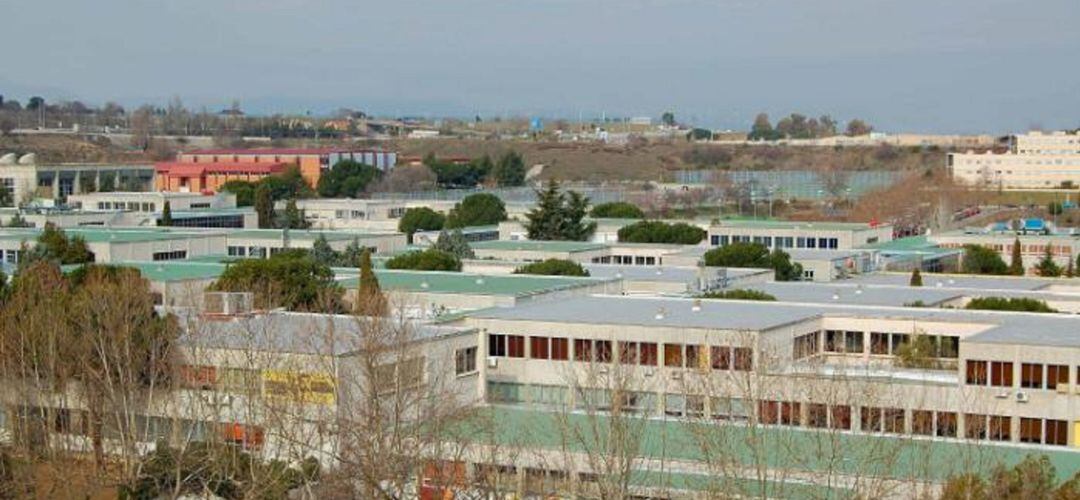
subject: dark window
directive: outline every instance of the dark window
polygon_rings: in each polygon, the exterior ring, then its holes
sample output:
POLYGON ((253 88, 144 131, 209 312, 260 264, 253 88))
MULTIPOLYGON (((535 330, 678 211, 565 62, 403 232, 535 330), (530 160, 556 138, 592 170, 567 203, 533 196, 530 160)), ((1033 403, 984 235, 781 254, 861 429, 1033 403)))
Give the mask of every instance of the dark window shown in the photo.
POLYGON ((751 371, 753 363, 753 352, 751 348, 746 348, 738 347, 733 350, 734 356, 734 360, 733 369, 737 371, 751 371))
POLYGON ((851 427, 851 407, 846 405, 831 406, 831 417, 830 428, 837 429, 849 430, 851 427))
POLYGON ((889 354, 889 334, 885 333, 871 332, 871 341, 870 346, 871 350, 870 353, 874 355, 885 355, 889 354))
POLYGON ((464 349, 460 349, 455 352, 455 374, 460 375, 472 373, 477 371, 476 354, 477 356, 477 347, 473 346, 464 349))
POLYGON ((530 337, 530 344, 531 349, 530 356, 533 359, 550 359, 550 354, 549 350, 550 344, 550 339, 547 337, 530 337))
POLYGON ((987 381, 987 362, 979 360, 967 360, 966 365, 966 383, 969 385, 986 385, 987 381))
POLYGON ((1021 377, 1020 386, 1023 388, 1038 389, 1043 389, 1043 364, 1022 363, 1021 368, 1021 377))
POLYGON ((640 364, 648 366, 656 366, 658 362, 658 347, 657 343, 645 342, 639 343, 640 364))
POLYGON ((1011 441, 1011 417, 1005 416, 989 416, 989 439, 997 441, 1011 441))
POLYGON ((711 364, 713 369, 720 370, 729 370, 731 367, 731 348, 726 346, 711 346, 711 364))
POLYGON ((1056 420, 1048 419, 1046 421, 1045 444, 1065 446, 1068 444, 1068 421, 1062 420, 1056 420))
POLYGON ((565 360, 569 359, 569 343, 567 338, 551 338, 551 360, 565 360))
POLYGON ((1020 442, 1029 443, 1042 443, 1042 420, 1034 418, 1020 418, 1020 442))
POLYGON ((579 361, 588 362, 593 361, 592 341, 588 339, 574 339, 574 357, 575 361, 579 361))
POLYGON ((965 414, 965 437, 969 439, 985 439, 987 436, 987 430, 986 415, 978 414, 965 414))
POLYGON ((611 341, 603 340, 597 340, 595 343, 595 360, 598 362, 608 363, 612 361, 612 346, 611 341))
POLYGON ((518 335, 507 335, 507 356, 515 358, 525 358, 525 337, 518 335))
POLYGON ((701 346, 697 345, 686 345, 686 368, 697 368, 702 367, 701 346))
POLYGON ((620 363, 625 364, 638 364, 638 344, 635 342, 619 342, 618 344, 620 352, 619 357, 620 363))
POLYGON ((824 404, 808 404, 807 411, 807 426, 814 428, 828 428, 828 407, 824 404))
POLYGON ((1053 390, 1057 388, 1058 384, 1067 384, 1069 379, 1068 372, 1069 367, 1066 365, 1047 365, 1046 388, 1053 390))
POLYGON ((880 432, 881 428, 883 408, 869 407, 862 407, 860 412, 861 422, 861 429, 865 432, 880 432))
POLYGON ((940 437, 957 437, 957 414, 953 412, 936 412, 936 435, 940 437))
POLYGON ((507 342, 506 335, 496 334, 489 334, 489 341, 488 345, 489 349, 488 355, 494 357, 505 357, 507 354, 507 342))
POLYGON ((683 346, 680 344, 665 344, 664 353, 664 366, 669 367, 683 367, 683 346))
POLYGON ((996 362, 991 362, 990 385, 998 387, 1013 387, 1013 362, 996 362))
POLYGON ((934 415, 932 411, 924 410, 913 410, 912 415, 912 433, 919 435, 933 435, 933 431, 934 415))
POLYGON ((883 412, 883 416, 884 432, 889 433, 900 434, 905 432, 905 412, 903 409, 893 408, 886 408, 883 412))

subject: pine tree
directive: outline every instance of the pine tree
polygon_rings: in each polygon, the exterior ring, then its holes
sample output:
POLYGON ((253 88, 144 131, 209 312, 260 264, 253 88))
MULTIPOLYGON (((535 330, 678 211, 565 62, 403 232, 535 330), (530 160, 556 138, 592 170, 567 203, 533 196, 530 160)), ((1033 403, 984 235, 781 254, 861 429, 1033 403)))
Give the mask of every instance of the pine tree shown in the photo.
POLYGON ((572 190, 568 193, 562 192, 557 181, 551 180, 543 190, 536 191, 538 205, 526 214, 525 226, 530 240, 557 240, 584 241, 590 238, 596 227, 596 222, 583 222, 587 212, 589 199, 572 190))
POLYGON ((917 266, 913 271, 910 280, 909 285, 913 287, 919 287, 923 286, 923 282, 920 269, 917 266))
POLYGON ((290 199, 287 204, 279 225, 283 228, 294 229, 307 229, 310 225, 302 211, 298 209, 295 199, 290 199))
POLYGON ((1052 251, 1050 245, 1046 245, 1046 250, 1042 258, 1036 266, 1036 270, 1039 276, 1048 277, 1056 277, 1061 275, 1061 267, 1054 262, 1052 251))
POLYGON ((1025 274, 1024 268, 1022 260, 1020 239, 1016 237, 1012 248, 1011 259, 1009 269, 1009 273, 1011 274, 1020 276, 1025 274))
POLYGON ((351 241, 342 253, 339 259, 339 265, 348 267, 349 266, 359 267, 364 250, 361 248, 358 237, 351 241))
POLYGON ((171 206, 169 201, 165 201, 163 208, 160 225, 163 226, 168 227, 173 225, 172 215, 171 210, 171 206))
POLYGON ((370 251, 365 249, 361 255, 359 269, 360 273, 358 290, 355 307, 356 313, 365 316, 383 316, 387 314, 387 306, 386 299, 382 292, 377 278, 372 267, 370 251))
POLYGON ((433 248, 450 253, 461 259, 471 259, 475 258, 475 254, 471 248, 467 240, 460 229, 450 232, 445 230, 441 230, 433 248))
POLYGON ((330 246, 324 234, 320 233, 313 243, 310 255, 318 263, 328 266, 333 266, 338 264, 337 254, 330 246))

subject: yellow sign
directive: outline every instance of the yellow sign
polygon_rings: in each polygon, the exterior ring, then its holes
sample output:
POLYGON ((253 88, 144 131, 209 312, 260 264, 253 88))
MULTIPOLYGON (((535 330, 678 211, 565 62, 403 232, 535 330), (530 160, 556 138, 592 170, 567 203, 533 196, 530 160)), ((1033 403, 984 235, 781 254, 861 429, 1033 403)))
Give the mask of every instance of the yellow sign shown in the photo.
POLYGON ((264 383, 264 392, 267 397, 275 397, 286 398, 293 401, 328 405, 334 404, 336 397, 336 390, 333 378, 327 374, 269 370, 262 370, 262 376, 264 383))

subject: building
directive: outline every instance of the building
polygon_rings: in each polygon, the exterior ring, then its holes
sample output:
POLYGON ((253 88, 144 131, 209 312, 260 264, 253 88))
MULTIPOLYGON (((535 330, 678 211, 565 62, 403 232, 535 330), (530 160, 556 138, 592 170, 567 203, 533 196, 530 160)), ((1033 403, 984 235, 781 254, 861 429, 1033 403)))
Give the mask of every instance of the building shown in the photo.
POLYGON ((227 232, 227 254, 231 257, 248 257, 267 258, 277 253, 291 248, 310 249, 318 238, 325 238, 332 250, 342 251, 355 242, 377 254, 393 253, 404 249, 406 245, 405 235, 401 233, 372 233, 341 231, 264 229, 247 229, 227 232))
POLYGON ((233 181, 256 182, 266 177, 284 172, 288 164, 279 162, 232 162, 202 163, 162 162, 155 164, 156 179, 155 190, 162 191, 209 194, 217 192, 226 182, 233 181))
POLYGON ((827 250, 850 250, 860 247, 893 240, 893 227, 889 224, 833 222, 815 222, 752 220, 735 220, 722 220, 708 227, 708 241, 711 246, 723 246, 734 242, 759 243, 770 249, 827 250))
POLYGON ((35 198, 62 200, 69 195, 88 192, 121 190, 130 191, 151 191, 154 186, 154 169, 153 165, 129 164, 39 164, 36 155, 32 153, 18 157, 14 154, 0 152, 0 185, 10 193, 12 203, 16 205, 27 203, 35 198))
POLYGON ((1033 132, 1010 136, 1007 152, 1001 153, 990 152, 977 153, 970 150, 964 153, 949 153, 947 166, 954 179, 972 185, 1004 189, 1050 189, 1080 185, 1080 135, 1076 132, 1059 132, 1045 133, 1033 132))
MULTIPOLYGON (((197 230, 177 230, 161 228, 129 228, 119 229, 95 227, 64 228, 65 234, 69 237, 78 236, 85 240, 97 263, 112 263, 124 261, 153 261, 182 260, 200 256, 223 255, 226 250, 226 237, 225 232, 197 230)), ((17 265, 24 250, 33 246, 40 232, 41 228, 2 228, 0 232, 0 250, 4 253, 4 264, 17 265)))
POLYGON ((1011 263, 1014 243, 1019 240, 1023 267, 1027 274, 1035 274, 1035 265, 1046 255, 1048 248, 1055 263, 1063 269, 1067 267, 1070 261, 1075 262, 1080 253, 1080 234, 1050 232, 1041 230, 1031 233, 1003 228, 995 225, 988 229, 970 229, 929 235, 928 240, 945 249, 960 252, 962 257, 963 248, 968 245, 981 246, 995 251, 1007 263, 1011 263))
POLYGON ((372 166, 384 171, 392 169, 397 162, 397 153, 379 150, 335 147, 325 148, 269 148, 247 149, 209 149, 181 152, 177 157, 177 163, 186 164, 208 164, 215 165, 238 164, 284 164, 298 167, 302 176, 312 187, 316 186, 322 173, 338 162, 344 160, 351 160, 372 166))

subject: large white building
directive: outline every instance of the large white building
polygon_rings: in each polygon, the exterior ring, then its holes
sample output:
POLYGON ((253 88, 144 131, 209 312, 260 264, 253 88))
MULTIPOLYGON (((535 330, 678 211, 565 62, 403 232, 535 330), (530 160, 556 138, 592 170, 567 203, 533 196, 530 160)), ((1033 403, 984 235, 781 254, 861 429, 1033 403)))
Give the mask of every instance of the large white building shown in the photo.
POLYGON ((969 184, 1006 189, 1043 189, 1080 185, 1080 135, 1075 132, 1056 132, 1050 133, 1031 132, 1010 136, 1009 151, 1002 153, 984 152, 949 153, 948 168, 956 180, 969 184))

